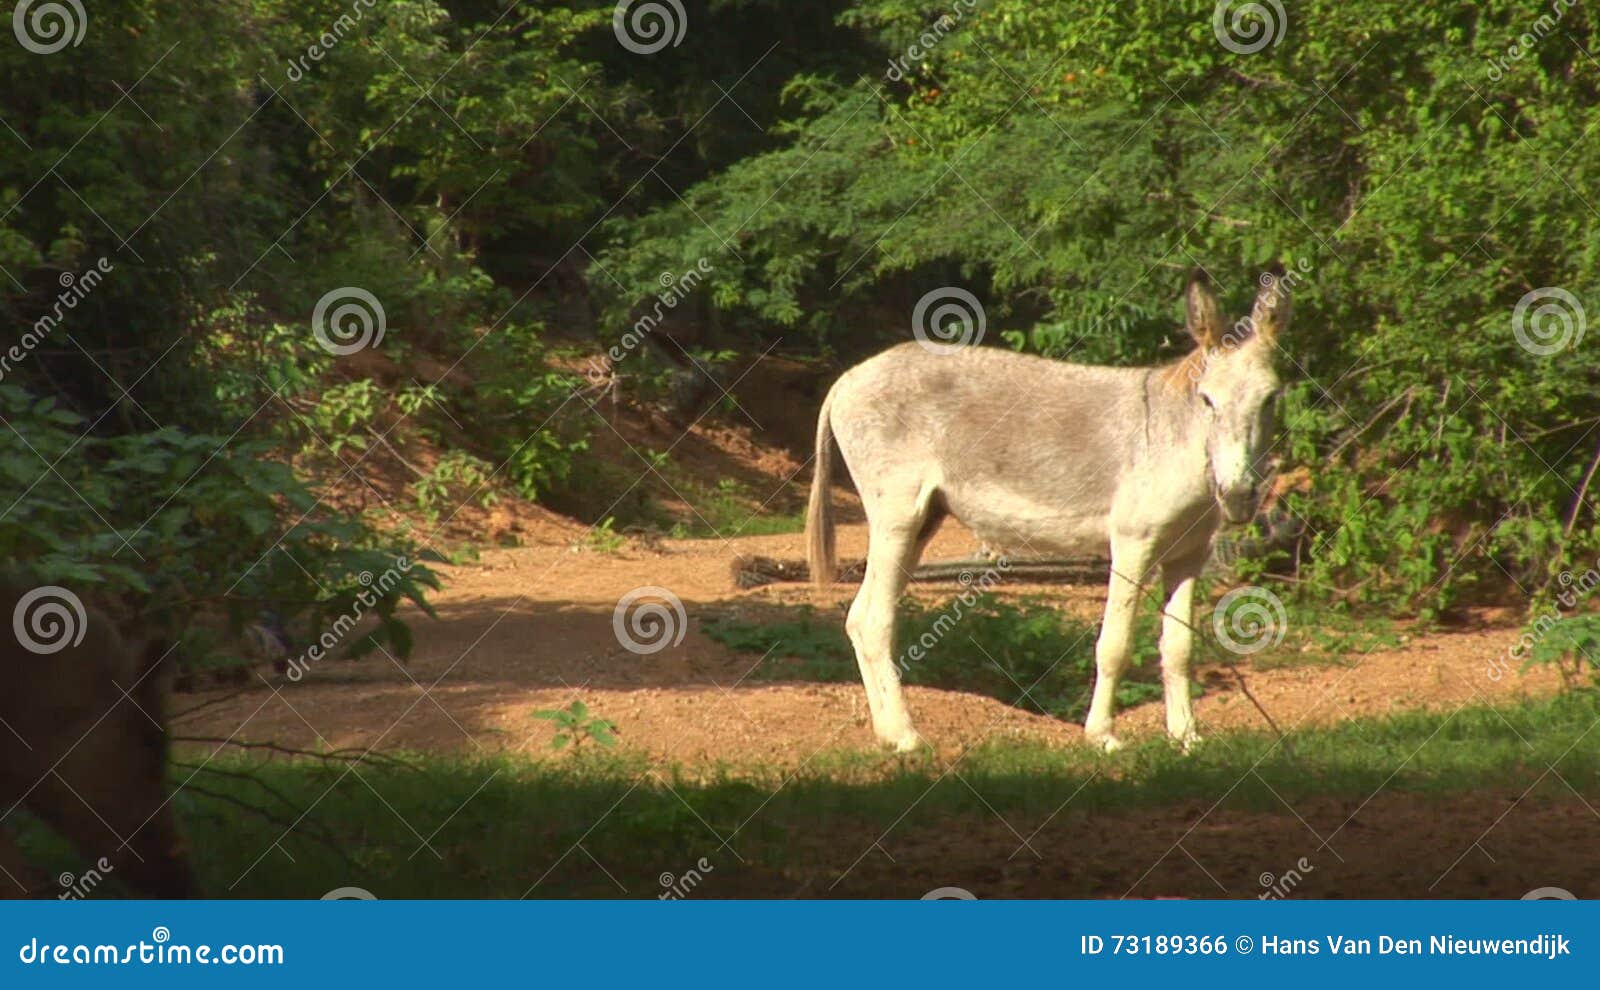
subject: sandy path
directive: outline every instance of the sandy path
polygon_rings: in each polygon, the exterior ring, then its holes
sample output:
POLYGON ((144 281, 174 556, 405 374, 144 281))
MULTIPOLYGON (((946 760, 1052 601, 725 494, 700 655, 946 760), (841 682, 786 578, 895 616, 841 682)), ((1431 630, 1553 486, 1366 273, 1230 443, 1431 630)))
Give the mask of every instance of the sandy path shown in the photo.
MULTIPOLYGON (((553 730, 530 713, 579 699, 620 726, 622 744, 663 760, 798 766, 824 748, 863 748, 873 745, 863 693, 857 684, 751 682, 745 678, 756 659, 714 643, 698 627, 709 615, 782 615, 809 604, 824 613, 847 601, 853 590, 786 585, 739 592, 729 578, 735 553, 803 557, 802 537, 792 535, 666 542, 658 549, 629 548, 611 555, 559 543, 485 552, 479 561, 446 569, 447 587, 436 599, 441 622, 413 615, 417 649, 405 666, 380 653, 359 662, 326 661, 299 683, 255 687, 179 721, 177 734, 226 736, 296 745, 392 749, 545 752, 553 730), (626 650, 613 632, 612 615, 620 596, 640 586, 667 587, 682 600, 689 621, 682 642, 645 657, 626 650)), ((1550 693, 1557 686, 1550 676, 1487 678, 1485 671, 1517 638, 1513 628, 1434 634, 1350 660, 1349 665, 1247 671, 1251 691, 1280 724, 1327 723, 1356 716, 1550 693)), ((908 698, 919 728, 946 758, 987 737, 1013 735, 1079 745, 1081 727, 1012 708, 986 696, 911 687, 908 698)), ((1196 708, 1204 731, 1265 726, 1257 709, 1216 670, 1196 708)), ((1148 703, 1125 712, 1120 729, 1127 737, 1162 731, 1161 705, 1148 703)), ((1101 588, 1036 588, 1086 616, 1098 612, 1101 588)), ((977 545, 970 535, 951 525, 935 541, 928 558, 967 556, 977 545)), ((840 556, 860 556, 865 548, 865 526, 841 527, 840 556)), ((222 695, 180 698, 179 711, 222 695)))

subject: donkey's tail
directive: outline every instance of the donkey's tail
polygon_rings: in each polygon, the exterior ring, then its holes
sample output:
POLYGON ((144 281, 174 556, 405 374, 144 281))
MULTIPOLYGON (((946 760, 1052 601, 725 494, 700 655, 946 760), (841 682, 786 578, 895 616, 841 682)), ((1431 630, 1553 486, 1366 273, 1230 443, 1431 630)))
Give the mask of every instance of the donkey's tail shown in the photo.
POLYGON ((835 534, 829 491, 834 445, 830 416, 833 393, 830 389, 819 413, 815 445, 814 470, 808 506, 806 526, 809 570, 814 583, 823 586, 831 584, 836 577, 835 534))

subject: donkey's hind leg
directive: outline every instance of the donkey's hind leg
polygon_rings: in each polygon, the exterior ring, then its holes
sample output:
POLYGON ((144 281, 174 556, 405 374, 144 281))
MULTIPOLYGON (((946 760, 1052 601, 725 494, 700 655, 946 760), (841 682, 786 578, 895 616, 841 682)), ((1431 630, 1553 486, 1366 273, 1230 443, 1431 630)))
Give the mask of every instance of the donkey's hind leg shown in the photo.
POLYGON ((897 604, 930 533, 929 525, 929 498, 923 495, 897 512, 888 511, 880 502, 869 515, 870 529, 867 563, 861 587, 849 610, 845 625, 857 657, 866 690, 875 734, 879 740, 901 752, 913 751, 922 741, 911 723, 893 654, 897 604))

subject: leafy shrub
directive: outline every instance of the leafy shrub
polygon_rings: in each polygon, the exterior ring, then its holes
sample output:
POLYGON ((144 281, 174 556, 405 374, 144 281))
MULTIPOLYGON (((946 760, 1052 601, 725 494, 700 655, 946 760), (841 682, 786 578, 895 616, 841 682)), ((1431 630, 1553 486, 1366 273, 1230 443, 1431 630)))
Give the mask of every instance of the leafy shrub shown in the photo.
MULTIPOLYGON (((167 429, 102 438, 85 433, 83 419, 49 399, 37 399, 15 386, 0 385, 0 415, 22 442, 0 448, 0 475, 20 496, 0 520, 0 557, 26 569, 40 583, 63 583, 118 604, 150 632, 184 639, 198 615, 222 613, 236 632, 269 608, 289 624, 317 635, 351 613, 376 617, 376 628, 347 645, 355 655, 384 643, 403 657, 410 653, 411 632, 395 610, 405 600, 432 614, 425 592, 440 587, 436 574, 421 561, 431 555, 397 539, 378 539, 360 520, 325 510, 265 444, 167 429)), ((181 654, 204 659, 215 651, 208 648, 181 654)))

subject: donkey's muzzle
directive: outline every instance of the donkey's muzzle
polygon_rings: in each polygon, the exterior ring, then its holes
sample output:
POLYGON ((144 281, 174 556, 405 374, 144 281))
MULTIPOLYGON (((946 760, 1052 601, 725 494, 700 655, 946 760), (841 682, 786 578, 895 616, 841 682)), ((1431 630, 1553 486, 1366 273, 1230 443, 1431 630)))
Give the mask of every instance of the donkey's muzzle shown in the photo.
POLYGON ((1254 487, 1244 487, 1219 494, 1218 502, 1228 523, 1238 525, 1249 522, 1255 516, 1259 501, 1258 493, 1254 487))

